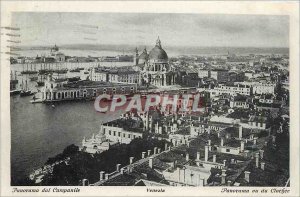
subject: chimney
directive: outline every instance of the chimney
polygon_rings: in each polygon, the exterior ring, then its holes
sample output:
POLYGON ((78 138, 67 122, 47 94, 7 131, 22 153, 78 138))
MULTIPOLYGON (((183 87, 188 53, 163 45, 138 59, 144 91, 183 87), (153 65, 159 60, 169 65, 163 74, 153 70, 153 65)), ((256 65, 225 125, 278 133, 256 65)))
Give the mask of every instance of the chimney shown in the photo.
POLYGON ((89 183, 88 179, 83 179, 82 182, 83 187, 84 186, 88 186, 89 184, 89 183))
POLYGON ((205 161, 208 161, 208 146, 205 146, 205 161))
POLYGON ((264 150, 260 150, 259 153, 260 151, 260 158, 263 159, 264 157, 264 150))
POLYGON ((227 186, 231 186, 231 181, 229 179, 227 182, 227 186))
POLYGON ((242 139, 243 133, 243 128, 240 124, 239 126, 239 139, 242 139))
POLYGON ((216 155, 213 155, 213 163, 216 163, 216 155))
POLYGON ((272 143, 275 143, 276 141, 276 136, 272 136, 272 143))
POLYGON ((158 148, 157 151, 158 154, 162 153, 161 152, 161 148, 158 148))
POLYGON ((121 164, 117 164, 116 167, 116 171, 119 172, 120 170, 120 168, 121 164))
POLYGON ((253 140, 253 144, 256 145, 257 141, 257 138, 254 138, 253 140))
POLYGON ((104 180, 104 174, 105 172, 104 171, 100 171, 100 181, 104 180))
POLYGON ((130 158, 130 164, 134 163, 133 162, 134 157, 130 157, 129 160, 130 158))
POLYGON ((190 143, 191 142, 187 141, 187 147, 190 147, 190 143))
POLYGON ((250 172, 249 171, 245 171, 244 173, 245 175, 245 179, 248 183, 250 181, 250 177, 249 179, 250 175, 250 172))
POLYGON ((189 161, 189 153, 186 153, 186 161, 189 161))
POLYGON ((264 170, 265 170, 265 162, 261 162, 261 169, 264 170))
POLYGON ((152 154, 157 154, 157 147, 154 147, 154 153, 152 154))
POLYGON ((151 154, 151 150, 148 150, 148 158, 151 154))
POLYGON ((169 150, 168 149, 168 145, 169 144, 165 143, 165 151, 169 150))
POLYGON ((240 149, 242 153, 244 150, 244 141, 241 141, 241 144, 240 149))
POLYGON ((145 157, 146 152, 142 152, 142 159, 146 158, 145 157))
POLYGON ((221 140, 220 146, 224 146, 224 139, 222 137, 221 140))
POLYGON ((105 180, 108 180, 109 178, 109 174, 107 172, 105 175, 105 180))
POLYGON ((208 145, 211 146, 211 140, 208 140, 208 145))
POLYGON ((124 174, 124 168, 121 168, 120 173, 123 174, 124 174))
POLYGON ((200 152, 197 152, 197 155, 196 160, 200 160, 200 152))
POLYGON ((222 171, 221 178, 221 183, 223 186, 226 182, 226 178, 225 180, 226 176, 226 170, 223 169, 222 171))
POLYGON ((255 154, 256 162, 256 166, 258 169, 259 165, 259 153, 257 153, 255 154))
POLYGON ((153 166, 153 157, 150 157, 149 160, 149 166, 152 170, 153 166))
POLYGON ((227 138, 225 139, 229 139, 229 134, 227 133, 225 137, 227 138))
POLYGON ((159 134, 162 134, 162 127, 160 125, 158 129, 159 134))
POLYGON ((231 160, 231 164, 234 164, 235 162, 234 158, 232 159, 231 160))

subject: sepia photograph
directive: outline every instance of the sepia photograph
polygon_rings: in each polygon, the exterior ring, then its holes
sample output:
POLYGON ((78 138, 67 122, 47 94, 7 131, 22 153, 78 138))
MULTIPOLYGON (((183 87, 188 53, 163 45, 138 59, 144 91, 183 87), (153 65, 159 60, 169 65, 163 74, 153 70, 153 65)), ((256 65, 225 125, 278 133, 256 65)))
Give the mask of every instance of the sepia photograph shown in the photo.
POLYGON ((260 16, 183 14, 83 13, 35 13, 25 12, 12 14, 12 26, 18 29, 7 31, 19 35, 20 44, 15 44, 11 51, 19 55, 12 55, 10 59, 11 67, 10 91, 11 97, 11 145, 11 184, 15 185, 100 186, 146 186, 150 185, 189 186, 289 186, 289 35, 288 16, 260 16))
MULTIPOLYGON (((295 130, 291 123, 298 118, 290 114, 292 88, 290 72, 293 65, 291 61, 291 17, 285 14, 252 14, 155 12, 63 11, 17 11, 10 14, 10 25, 1 24, 1 39, 5 41, 5 46, 1 45, 1 61, 6 61, 10 95, 5 100, 9 110, 7 119, 9 126, 5 131, 9 136, 7 156, 9 164, 6 171, 11 192, 19 195, 30 192, 50 192, 75 194, 88 188, 111 188, 105 186, 120 186, 132 188, 147 188, 143 191, 149 193, 165 192, 165 188, 182 188, 182 192, 191 188, 214 188, 223 193, 240 194, 249 192, 249 188, 273 188, 265 191, 273 195, 289 195, 291 185, 295 185, 295 167, 291 167, 299 161, 299 154, 293 162, 293 153, 298 152, 299 146, 291 146, 295 130)), ((125 192, 117 195, 129 195, 125 192)))

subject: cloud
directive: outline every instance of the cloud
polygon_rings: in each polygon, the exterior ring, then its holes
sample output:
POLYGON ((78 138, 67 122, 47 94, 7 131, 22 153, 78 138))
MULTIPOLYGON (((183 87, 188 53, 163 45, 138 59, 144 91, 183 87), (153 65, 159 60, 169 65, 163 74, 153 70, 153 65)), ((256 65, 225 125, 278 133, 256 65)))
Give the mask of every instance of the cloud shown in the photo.
POLYGON ((143 43, 152 46, 159 34, 164 45, 177 45, 182 46, 186 45, 197 46, 244 46, 287 47, 289 42, 289 18, 285 16, 251 15, 194 14, 154 13, 58 13, 21 13, 14 13, 13 18, 13 23, 22 27, 22 38, 38 38, 24 44, 41 44, 46 41, 67 44, 75 44, 83 41, 84 33, 82 36, 79 32, 91 31, 97 38, 96 44, 130 44, 143 43), (93 29, 87 27, 98 27, 93 29))

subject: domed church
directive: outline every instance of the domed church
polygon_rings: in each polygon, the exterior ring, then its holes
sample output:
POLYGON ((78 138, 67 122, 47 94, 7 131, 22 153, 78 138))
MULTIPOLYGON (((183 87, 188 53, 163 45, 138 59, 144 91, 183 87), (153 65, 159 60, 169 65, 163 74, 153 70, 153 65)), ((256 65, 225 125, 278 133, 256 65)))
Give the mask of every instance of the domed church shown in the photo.
POLYGON ((135 62, 136 66, 139 66, 141 73, 142 79, 144 83, 153 85, 159 87, 173 85, 175 81, 175 75, 170 65, 169 66, 168 56, 164 49, 162 48, 160 40, 158 36, 155 47, 148 53, 146 49, 139 55, 138 51, 136 48, 135 62))

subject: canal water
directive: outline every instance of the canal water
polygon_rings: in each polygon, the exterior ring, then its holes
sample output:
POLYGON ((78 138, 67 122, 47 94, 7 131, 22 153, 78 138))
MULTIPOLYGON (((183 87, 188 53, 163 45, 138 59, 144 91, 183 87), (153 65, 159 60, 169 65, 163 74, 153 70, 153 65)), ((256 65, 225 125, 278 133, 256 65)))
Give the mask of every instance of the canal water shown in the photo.
MULTIPOLYGON (((94 102, 90 101, 71 102, 55 103, 55 106, 39 103, 33 104, 29 103, 33 96, 23 97, 18 95, 10 97, 11 123, 11 175, 14 180, 27 175, 35 169, 39 168, 46 162, 49 157, 52 157, 62 152, 65 147, 71 144, 81 145, 83 137, 91 137, 93 133, 97 133, 99 130, 101 122, 106 122, 114 119, 120 116, 122 112, 120 111, 110 115, 96 112, 94 108, 94 102)), ((19 81, 19 84, 22 79, 28 81, 28 86, 30 90, 37 91, 36 82, 28 80, 29 75, 16 76, 19 81)), ((20 67, 19 65, 13 65, 12 68, 13 73, 15 70, 19 71, 20 67)), ((66 77, 70 77, 72 73, 68 73, 66 77)))

